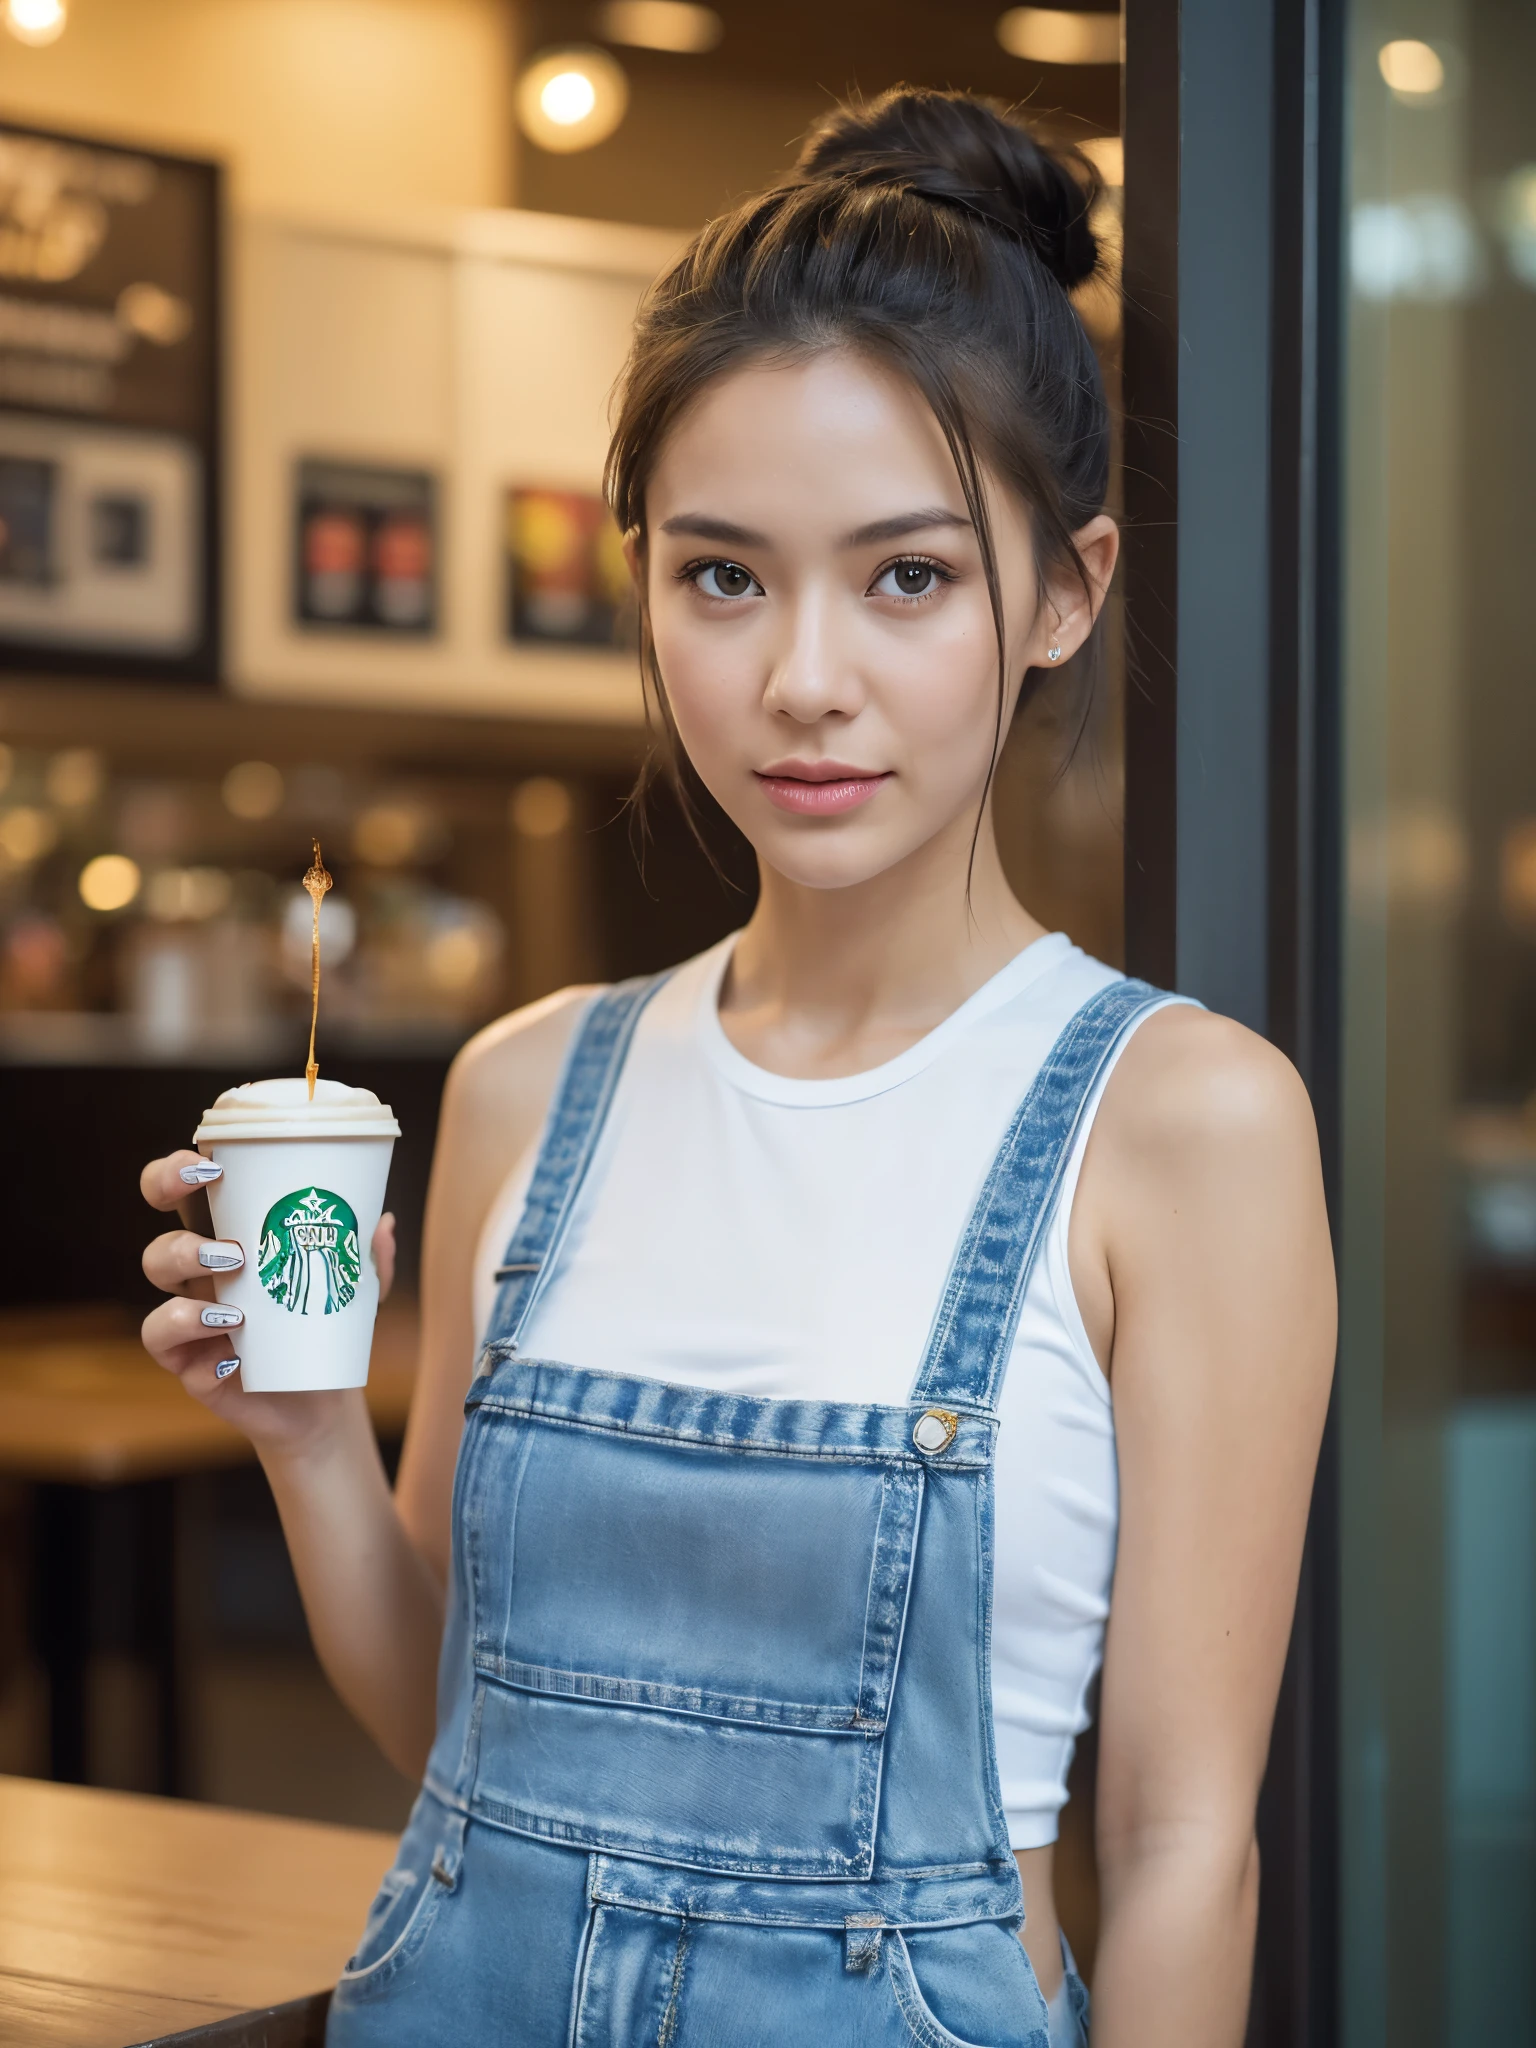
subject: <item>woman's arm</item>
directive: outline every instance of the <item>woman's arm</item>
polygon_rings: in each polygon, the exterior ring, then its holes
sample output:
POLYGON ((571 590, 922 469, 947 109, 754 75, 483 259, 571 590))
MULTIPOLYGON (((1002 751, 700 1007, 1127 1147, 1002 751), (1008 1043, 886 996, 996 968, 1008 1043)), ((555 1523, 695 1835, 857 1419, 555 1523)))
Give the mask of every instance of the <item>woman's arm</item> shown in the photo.
POLYGON ((1120 1536, 1103 1675, 1098 1780, 1098 1837, 1103 1919, 1095 1972, 1094 2048, 1238 2048, 1245 2030, 1259 1890, 1255 1811, 1286 1649, 1335 1348, 1335 1282, 1314 1127, 1306 1092, 1290 1065, 1265 1042, 1226 1020, 1184 1008, 1155 1015, 1136 1035, 1107 1087, 1082 1174, 1083 1228, 1101 1246, 1113 1306, 1112 1381, 1121 1489, 1120 1536))
MULTIPOLYGON (((171 1232, 150 1244, 143 1261, 148 1278, 174 1295, 145 1319, 144 1346, 195 1395, 251 1438, 273 1489, 318 1657, 338 1693, 385 1753, 407 1776, 421 1775, 434 1733, 436 1672, 449 1553, 452 1479, 475 1348, 471 1293, 474 1250, 485 1218, 506 1174, 537 1133, 583 993, 574 989, 532 1006, 479 1034, 456 1058, 445 1091, 424 1228, 420 1362, 396 1497, 390 1493, 362 1392, 251 1395, 213 1373, 232 1333, 203 1331, 198 1310, 214 1291, 196 1262, 199 1239, 187 1230, 171 1232)), ((171 1211, 188 1192, 178 1173, 196 1154, 179 1153, 145 1168, 142 1191, 154 1207, 171 1211)))

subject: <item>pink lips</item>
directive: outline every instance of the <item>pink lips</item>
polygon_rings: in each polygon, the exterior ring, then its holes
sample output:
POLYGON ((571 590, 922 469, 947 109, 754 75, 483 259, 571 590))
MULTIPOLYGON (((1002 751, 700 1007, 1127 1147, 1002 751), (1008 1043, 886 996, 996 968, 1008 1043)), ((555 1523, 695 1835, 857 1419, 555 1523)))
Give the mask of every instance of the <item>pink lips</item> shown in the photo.
POLYGON ((779 809, 801 816, 824 817, 850 812, 870 800, 890 777, 889 772, 872 773, 834 761, 812 761, 788 760, 756 776, 768 799, 779 809))

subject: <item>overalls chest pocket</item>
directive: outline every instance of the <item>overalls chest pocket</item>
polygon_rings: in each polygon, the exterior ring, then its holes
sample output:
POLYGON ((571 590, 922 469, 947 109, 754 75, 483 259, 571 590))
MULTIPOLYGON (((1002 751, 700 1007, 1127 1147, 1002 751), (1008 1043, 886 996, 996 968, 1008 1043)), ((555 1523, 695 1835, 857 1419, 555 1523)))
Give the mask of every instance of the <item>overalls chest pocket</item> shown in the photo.
POLYGON ((496 1371, 470 1412, 457 1508, 468 1577, 480 1731, 472 1801, 486 1817, 559 1841, 728 1872, 857 1878, 871 1870, 882 1753, 911 1576, 924 1479, 917 1462, 751 1427, 772 1410, 780 1426, 795 1409, 670 1389, 672 1430, 624 1412, 626 1381, 603 1381, 576 1420, 558 1396, 569 1371, 511 1360, 496 1371), (535 1390, 553 1373, 557 1392, 543 1405, 535 1390))

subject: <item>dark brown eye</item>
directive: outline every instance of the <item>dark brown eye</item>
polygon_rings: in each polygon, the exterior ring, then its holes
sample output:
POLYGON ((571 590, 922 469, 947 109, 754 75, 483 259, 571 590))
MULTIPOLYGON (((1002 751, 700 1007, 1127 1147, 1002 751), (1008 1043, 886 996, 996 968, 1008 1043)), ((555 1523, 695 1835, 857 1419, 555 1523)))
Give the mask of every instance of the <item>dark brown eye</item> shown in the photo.
POLYGON ((934 586, 937 578, 934 566, 929 562, 918 560, 906 560, 893 565, 882 575, 876 588, 884 588, 888 593, 905 597, 917 597, 927 595, 934 586))
POLYGON ((703 594, 717 597, 739 598, 748 594, 756 587, 755 580, 742 566, 731 562, 720 561, 706 565, 698 571, 695 579, 703 594))

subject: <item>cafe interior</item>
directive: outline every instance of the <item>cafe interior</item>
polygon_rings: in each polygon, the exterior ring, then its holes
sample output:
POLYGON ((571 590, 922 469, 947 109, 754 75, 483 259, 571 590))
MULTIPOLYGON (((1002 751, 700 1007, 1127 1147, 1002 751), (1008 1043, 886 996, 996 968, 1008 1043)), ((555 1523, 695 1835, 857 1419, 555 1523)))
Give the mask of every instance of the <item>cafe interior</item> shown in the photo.
MULTIPOLYGON (((1052 677, 1006 739, 995 801, 1004 867, 1024 904, 1092 953, 1244 1015, 1296 1058, 1317 1100, 1344 1281, 1344 1348, 1264 1824, 1277 1832, 1252 2041, 1536 2047, 1536 702, 1514 550, 1531 531, 1536 310, 1536 29, 1512 0, 1141 0, 1063 10, 957 0, 5 0, 0 9, 0 1119, 7 1179, 0 1270, 0 2039, 109 2047, 157 2039, 309 2041, 414 1795, 331 1693, 314 1657, 271 1497, 244 1439, 187 1398, 141 1351, 144 1160, 184 1144, 221 1089, 304 1068, 312 997, 312 848, 323 856, 321 1068, 393 1105, 400 1279, 379 1317, 367 1397, 387 1464, 398 1456, 414 1371, 416 1263, 438 1103, 453 1055, 488 1020, 574 982, 608 982, 683 960, 745 922, 755 898, 751 853, 707 797, 632 796, 649 745, 627 568, 601 489, 610 394, 642 295, 698 225, 787 170, 806 131, 840 96, 905 82, 989 93, 1092 160, 1106 269, 1080 300, 1122 431, 1112 500, 1131 537, 1094 674, 1052 677), (1200 346, 1253 291, 1265 308, 1253 476, 1200 346), (1219 923, 1248 863, 1263 937, 1252 1002, 1219 923), (1221 645, 1252 518, 1259 608, 1221 645), (1263 98, 1262 163, 1241 117, 1246 91, 1263 98), (1315 181, 1288 213, 1292 144, 1315 181)), ((1090 1980, 1097 1920, 1091 1731, 1080 1746, 1057 1860, 1064 1921, 1090 1980)))

